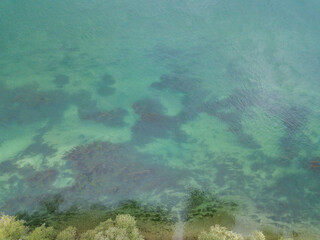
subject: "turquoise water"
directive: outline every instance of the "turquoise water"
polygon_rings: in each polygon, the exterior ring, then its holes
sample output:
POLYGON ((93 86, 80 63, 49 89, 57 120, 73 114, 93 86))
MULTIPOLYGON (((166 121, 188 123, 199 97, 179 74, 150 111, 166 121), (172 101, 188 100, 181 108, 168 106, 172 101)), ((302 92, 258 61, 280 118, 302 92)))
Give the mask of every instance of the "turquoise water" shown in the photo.
POLYGON ((164 205, 173 211, 184 209, 182 203, 192 189, 200 189, 237 202, 241 207, 236 219, 238 228, 244 231, 264 225, 279 226, 287 231, 308 231, 316 235, 320 224, 320 81, 320 2, 315 0, 305 1, 199 0, 125 1, 61 1, 35 0, 25 1, 1 0, 0 8, 0 210, 10 214, 23 210, 34 211, 40 199, 58 193, 64 198, 62 209, 75 204, 113 204, 126 200, 137 200, 150 204, 164 205))

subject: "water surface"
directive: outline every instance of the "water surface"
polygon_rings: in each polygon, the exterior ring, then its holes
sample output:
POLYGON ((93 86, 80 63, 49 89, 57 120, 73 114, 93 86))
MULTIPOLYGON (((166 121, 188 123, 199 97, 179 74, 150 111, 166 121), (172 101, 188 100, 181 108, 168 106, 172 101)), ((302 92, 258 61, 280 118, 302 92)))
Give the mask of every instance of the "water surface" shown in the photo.
POLYGON ((50 1, 44 0, 16 1, 2 0, 0 7, 0 210, 10 214, 23 210, 35 211, 42 200, 58 193, 64 200, 61 209, 66 209, 74 204, 84 205, 97 204, 108 205, 130 200, 164 206, 183 220, 186 199, 192 191, 203 191, 235 202, 239 207, 234 228, 244 232, 263 225, 277 226, 288 231, 309 231, 316 234, 320 217, 320 106, 320 44, 320 2, 315 0, 254 1, 248 0, 224 1, 214 0, 86 1, 50 1))

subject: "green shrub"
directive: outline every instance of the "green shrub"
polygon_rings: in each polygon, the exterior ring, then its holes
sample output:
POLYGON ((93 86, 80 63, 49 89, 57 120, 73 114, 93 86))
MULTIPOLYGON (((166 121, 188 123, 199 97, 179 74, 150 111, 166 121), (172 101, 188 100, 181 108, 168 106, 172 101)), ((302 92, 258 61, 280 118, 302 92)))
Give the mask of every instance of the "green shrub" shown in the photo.
POLYGON ((81 240, 143 240, 143 238, 140 234, 139 231, 136 226, 136 223, 135 218, 129 215, 117 215, 115 222, 110 219, 106 221, 99 224, 94 230, 90 230, 85 233, 81 235, 81 240))
POLYGON ((16 220, 16 218, 14 217, 8 216, 6 215, 2 215, 0 219, 0 240, 13 240, 26 239, 26 236, 29 228, 24 225, 24 221, 20 220, 16 220))
MULTIPOLYGON (((198 240, 244 240, 242 235, 236 233, 228 230, 227 228, 217 225, 213 226, 212 226, 208 232, 202 232, 198 238, 198 240)), ((255 231, 245 239, 246 240, 266 240, 266 238, 263 233, 259 231, 255 231)), ((294 240, 290 238, 284 238, 282 237, 278 240, 294 240)), ((103 240, 105 239, 100 239, 103 240)))
POLYGON ((257 231, 253 232, 250 236, 248 236, 246 240, 264 240, 266 239, 263 233, 259 231, 257 231))
POLYGON ((58 234, 56 240, 76 240, 77 234, 77 229, 74 227, 71 226, 67 228, 58 234))
POLYGON ((209 232, 202 232, 199 237, 198 240, 243 240, 243 239, 242 235, 227 230, 227 228, 219 226, 220 225, 216 225, 211 227, 209 232))
POLYGON ((53 227, 45 227, 45 224, 43 224, 43 225, 34 229, 31 233, 27 239, 30 240, 54 240, 56 238, 57 234, 53 227))

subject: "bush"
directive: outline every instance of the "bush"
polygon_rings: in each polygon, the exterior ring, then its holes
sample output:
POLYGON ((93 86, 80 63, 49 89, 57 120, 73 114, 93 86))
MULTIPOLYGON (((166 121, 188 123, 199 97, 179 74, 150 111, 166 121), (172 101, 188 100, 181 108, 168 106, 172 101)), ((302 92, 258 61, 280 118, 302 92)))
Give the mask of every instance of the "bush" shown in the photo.
POLYGON ((198 240, 243 240, 243 239, 242 235, 229 231, 224 227, 218 226, 220 225, 216 225, 211 227, 209 232, 202 232, 199 237, 198 240))
POLYGON ((53 227, 45 227, 45 224, 43 224, 43 225, 34 229, 31 233, 27 239, 30 240, 54 240, 56 238, 57 234, 53 227))
POLYGON ((16 220, 16 218, 14 217, 9 216, 5 215, 2 215, 0 219, 0 240, 13 240, 26 239, 26 238, 28 231, 28 226, 27 228, 24 224, 24 221, 20 220, 16 220))
POLYGON ((265 240, 265 237, 263 233, 259 231, 256 231, 252 233, 246 240, 265 240))
MULTIPOLYGON (((209 232, 202 232, 198 238, 198 240, 244 240, 242 235, 236 233, 228 230, 227 228, 219 226, 220 225, 216 225, 211 227, 209 232)), ((263 233, 259 231, 255 231, 245 239, 246 240, 266 240, 266 239, 263 233)), ((282 237, 278 240, 294 240, 290 238, 284 238, 282 237)))
POLYGON ((67 228, 58 234, 56 240, 76 240, 77 234, 77 229, 75 227, 71 227, 71 226, 67 228))
POLYGON ((90 230, 85 233, 81 235, 81 240, 143 240, 143 238, 140 234, 139 231, 136 226, 136 223, 135 218, 129 215, 117 215, 115 222, 110 219, 104 222, 100 223, 98 227, 97 226, 94 230, 90 230))

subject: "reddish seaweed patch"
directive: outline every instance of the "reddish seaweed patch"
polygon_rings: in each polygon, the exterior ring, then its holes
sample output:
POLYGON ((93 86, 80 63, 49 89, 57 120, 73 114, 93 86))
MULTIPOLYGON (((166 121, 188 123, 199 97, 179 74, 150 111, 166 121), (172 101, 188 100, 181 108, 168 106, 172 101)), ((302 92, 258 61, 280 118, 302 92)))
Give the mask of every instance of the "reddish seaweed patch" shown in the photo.
POLYGON ((145 144, 151 141, 155 138, 168 138, 172 137, 181 141, 185 140, 186 137, 180 129, 180 123, 178 118, 173 116, 168 116, 164 114, 165 108, 157 101, 153 99, 144 99, 133 104, 132 106, 137 114, 141 117, 132 128, 133 136, 132 142, 136 144, 145 144))
POLYGON ((304 168, 316 174, 320 174, 320 157, 315 157, 313 158, 312 158, 306 161, 303 161, 302 164, 304 168))
POLYGON ((42 186, 47 186, 52 184, 56 178, 58 174, 58 171, 54 169, 48 169, 46 170, 35 172, 31 175, 26 178, 25 180, 30 187, 36 187, 38 188, 42 186))
POLYGON ((102 76, 100 81, 98 82, 97 87, 97 92, 99 95, 106 96, 113 94, 115 91, 116 90, 112 87, 111 86, 115 84, 116 81, 114 79, 111 75, 107 74, 106 74, 102 76))
POLYGON ((90 109, 84 110, 86 109, 81 109, 78 111, 79 115, 82 120, 91 120, 100 123, 102 123, 108 126, 117 127, 121 127, 125 125, 124 118, 128 115, 127 111, 121 108, 115 108, 115 109, 108 111, 103 111, 96 109, 90 109))
POLYGON ((186 93, 192 93, 200 88, 201 84, 201 80, 197 78, 184 75, 185 74, 170 73, 172 74, 163 74, 160 78, 160 80, 162 81, 151 84, 151 87, 161 90, 164 89, 171 89, 179 92, 186 93))
POLYGON ((0 86, 2 88, 0 94, 0 106, 1 110, 0 115, 0 122, 4 124, 10 124, 14 123, 19 124, 27 124, 43 120, 48 118, 51 122, 60 118, 63 112, 68 105, 66 104, 71 100, 69 95, 61 91, 56 90, 54 91, 38 91, 36 86, 31 85, 27 85, 13 89, 9 89, 4 86, 0 86))
POLYGON ((167 189, 176 186, 177 179, 183 176, 182 172, 158 165, 149 161, 153 156, 139 153, 127 144, 116 144, 108 142, 96 142, 89 144, 76 147, 66 154, 65 159, 69 161, 71 169, 74 171, 76 180, 72 187, 66 193, 82 192, 81 196, 85 198, 88 197, 91 202, 101 197, 116 196, 126 199, 139 193, 146 193, 152 191, 157 191, 167 189))

